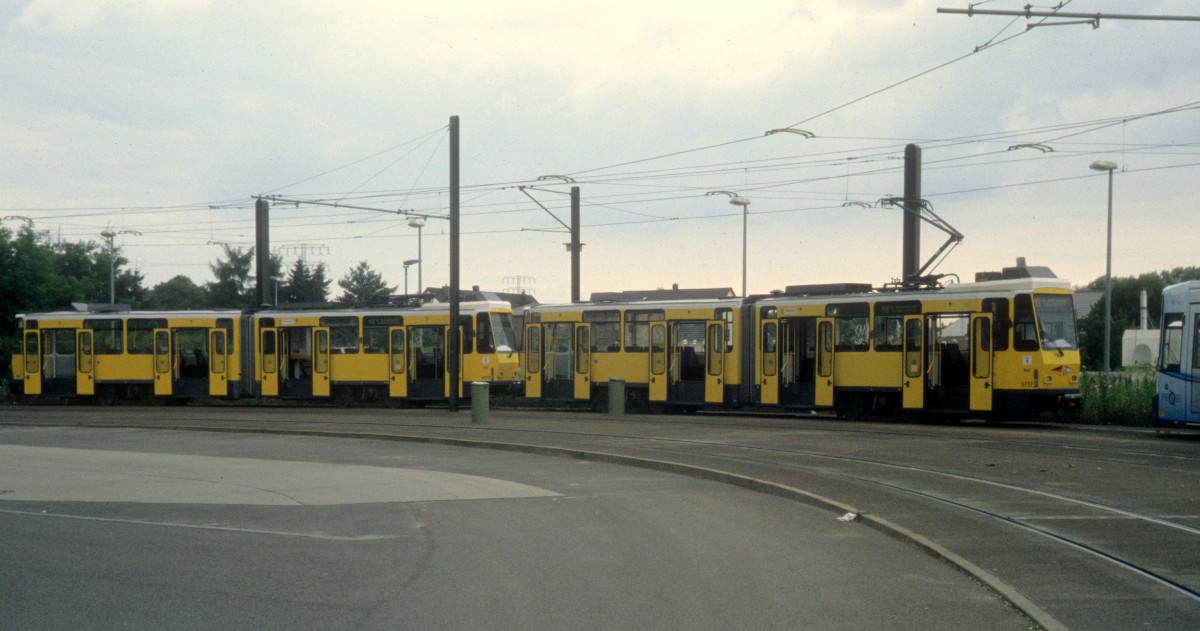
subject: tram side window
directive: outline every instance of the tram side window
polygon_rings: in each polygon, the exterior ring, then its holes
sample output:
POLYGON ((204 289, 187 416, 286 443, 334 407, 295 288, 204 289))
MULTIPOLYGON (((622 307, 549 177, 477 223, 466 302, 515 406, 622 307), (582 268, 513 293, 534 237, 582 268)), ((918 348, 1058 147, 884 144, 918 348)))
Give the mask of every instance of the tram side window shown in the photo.
POLYGON ((870 305, 864 302, 858 303, 831 304, 826 307, 826 316, 835 318, 836 326, 834 334, 836 351, 865 351, 869 350, 870 325, 869 321, 870 311, 870 305))
POLYGON ((650 343, 650 321, 663 321, 665 317, 661 310, 653 311, 627 311, 625 315, 626 322, 625 327, 624 344, 626 352, 648 352, 650 343))
POLYGON ((1165 313, 1163 319, 1164 325, 1159 360, 1159 369, 1165 372, 1180 372, 1182 365, 1182 354, 1184 317, 1183 313, 1165 313))
POLYGON ((329 316, 320 318, 319 325, 330 329, 329 338, 329 346, 334 354, 357 354, 360 350, 359 327, 359 318, 355 316, 329 316))
POLYGON ((95 354, 122 354, 124 345, 123 324, 120 319, 90 319, 84 321, 84 328, 93 330, 95 354))
POLYGON ((1032 299, 1029 294, 1018 294, 1014 301, 1013 348, 1018 351, 1035 351, 1039 349, 1038 337, 1032 299))
POLYGON ((1011 326, 1008 300, 1003 298, 988 298, 983 300, 983 311, 992 314, 992 346, 994 351, 1008 351, 1008 331, 1011 326))
POLYGON ((620 311, 614 310, 610 311, 591 311, 583 313, 583 321, 592 324, 592 330, 591 351, 596 352, 619 352, 621 348, 620 327, 620 311))
POLYGON ((389 329, 385 326, 364 326, 363 331, 363 345, 364 353, 371 354, 383 354, 387 352, 387 345, 389 334, 389 329))
POLYGON ((168 327, 165 319, 129 319, 127 323, 127 352, 131 354, 152 354, 154 350, 153 330, 157 328, 162 330, 168 327))
POLYGON ((1195 316, 1195 324, 1192 338, 1193 342, 1192 363, 1192 368, 1200 370, 1200 315, 1195 316))
POLYGON ((363 352, 369 354, 384 354, 388 352, 389 331, 390 327, 404 326, 403 316, 364 316, 362 321, 363 327, 363 352))
POLYGON ((904 316, 876 316, 875 321, 875 329, 874 334, 876 351, 901 351, 903 324, 904 316))

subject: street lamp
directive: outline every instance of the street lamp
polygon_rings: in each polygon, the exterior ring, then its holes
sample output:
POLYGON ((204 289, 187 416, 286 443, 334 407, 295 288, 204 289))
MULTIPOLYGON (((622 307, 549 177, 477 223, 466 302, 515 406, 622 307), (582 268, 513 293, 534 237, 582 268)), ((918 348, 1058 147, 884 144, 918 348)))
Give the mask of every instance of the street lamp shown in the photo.
POLYGON ((120 234, 142 235, 139 231, 133 230, 126 230, 114 231, 110 228, 107 228, 99 234, 107 240, 110 262, 110 304, 115 304, 115 256, 114 237, 120 234))
POLYGON ((743 213, 742 275, 742 291, 741 295, 743 298, 747 296, 747 227, 748 207, 751 203, 749 199, 743 197, 734 192, 721 190, 722 191, 711 191, 705 194, 708 195, 722 194, 728 196, 730 205, 741 206, 743 213))
POLYGON ((1111 261, 1112 255, 1112 216, 1113 194, 1113 173, 1119 167, 1115 162, 1098 160, 1091 164, 1090 169, 1108 172, 1107 242, 1106 253, 1105 298, 1104 353, 1104 364, 1106 373, 1111 370, 1110 353, 1111 339, 1112 295, 1111 261))
MULTIPOLYGON (((422 272, 423 268, 422 239, 422 230, 425 224, 425 219, 420 217, 414 217, 409 219, 407 226, 418 229, 418 255, 416 262, 418 269, 418 291, 421 292, 423 287, 422 272)), ((407 273, 406 275, 406 285, 407 283, 407 273)))
POLYGON ((403 261, 404 275, 405 279, 404 292, 405 296, 409 295, 408 274, 408 270, 410 266, 418 263, 419 261, 416 259, 412 259, 403 261))

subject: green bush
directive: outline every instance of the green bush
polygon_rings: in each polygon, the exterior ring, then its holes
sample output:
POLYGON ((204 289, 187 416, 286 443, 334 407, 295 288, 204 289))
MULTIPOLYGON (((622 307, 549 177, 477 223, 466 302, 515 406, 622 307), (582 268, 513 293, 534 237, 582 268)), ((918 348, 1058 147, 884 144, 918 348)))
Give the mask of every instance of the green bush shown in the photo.
POLYGON ((1151 401, 1156 392, 1156 375, 1153 369, 1140 368, 1111 373, 1087 372, 1082 374, 1080 386, 1082 402, 1082 408, 1078 416, 1078 422, 1091 424, 1140 426, 1153 426, 1151 401))

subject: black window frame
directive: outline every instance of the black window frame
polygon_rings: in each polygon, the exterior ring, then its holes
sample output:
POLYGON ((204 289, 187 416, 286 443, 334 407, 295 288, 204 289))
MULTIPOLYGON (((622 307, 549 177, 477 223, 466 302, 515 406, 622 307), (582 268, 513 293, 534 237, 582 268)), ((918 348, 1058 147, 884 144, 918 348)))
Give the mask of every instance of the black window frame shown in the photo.
POLYGON ((125 321, 126 331, 126 353, 133 355, 154 355, 154 340, 153 331, 157 329, 168 329, 168 321, 164 318, 130 318, 125 321), (147 335, 146 339, 142 341, 142 334, 147 335))
POLYGON ((867 352, 870 348, 870 302, 852 302, 826 305, 826 316, 835 318, 834 339, 834 352, 867 352), (843 333, 852 326, 859 329, 854 339, 850 342, 845 341, 846 335, 843 333))
POLYGON ((84 319, 83 328, 93 331, 93 350, 96 355, 119 355, 124 354, 124 345, 125 337, 123 320, 119 318, 99 318, 95 319, 84 319), (114 339, 111 334, 116 332, 115 345, 109 343, 114 339))
POLYGON ((650 323, 665 321, 665 311, 661 309, 640 309, 638 310, 627 310, 624 315, 625 320, 623 344, 626 352, 649 352, 651 343, 650 334, 650 323), (643 338, 646 342, 645 347, 636 343, 643 338))
POLYGON ((583 313, 583 322, 590 325, 591 331, 589 346, 592 352, 605 353, 621 352, 622 348, 621 310, 607 310, 587 311, 583 313), (604 342, 603 348, 599 345, 604 342))

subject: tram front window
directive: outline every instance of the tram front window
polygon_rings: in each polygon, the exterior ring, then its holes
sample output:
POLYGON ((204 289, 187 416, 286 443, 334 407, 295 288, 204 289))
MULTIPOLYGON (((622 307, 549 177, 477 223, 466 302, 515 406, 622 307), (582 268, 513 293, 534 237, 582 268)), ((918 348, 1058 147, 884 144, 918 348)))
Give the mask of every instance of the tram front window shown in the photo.
POLYGON ((1041 341, 1042 348, 1046 350, 1076 350, 1078 346, 1075 324, 1073 301, 1070 295, 1048 295, 1040 294, 1034 296, 1034 301, 1041 341))
POLYGON ((495 339, 495 348, 497 353, 510 353, 514 352, 516 339, 511 313, 491 313, 490 316, 493 334, 495 339))

